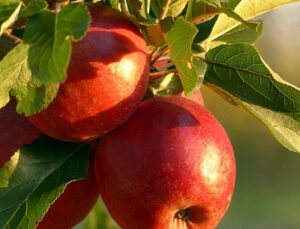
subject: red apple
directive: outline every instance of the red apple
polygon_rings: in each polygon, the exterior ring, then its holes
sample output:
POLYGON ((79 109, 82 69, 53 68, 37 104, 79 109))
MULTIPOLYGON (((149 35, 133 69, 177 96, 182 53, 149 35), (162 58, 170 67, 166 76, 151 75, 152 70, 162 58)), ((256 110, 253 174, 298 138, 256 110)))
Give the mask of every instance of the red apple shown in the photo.
POLYGON ((22 146, 30 143, 34 140, 38 138, 40 134, 40 132, 26 120, 26 118, 20 115, 16 111, 16 103, 12 100, 8 105, 1 109, 0 110, 0 165, 0 169, 4 164, 5 162, 9 160, 14 153, 22 146))
POLYGON ((87 141, 92 140, 101 136, 122 124, 134 113, 145 93, 148 81, 149 67, 147 48, 144 40, 137 27, 127 18, 122 14, 110 7, 94 4, 88 8, 92 17, 92 21, 86 36, 82 41, 73 44, 72 56, 68 69, 68 76, 66 82, 61 85, 58 95, 50 105, 43 111, 30 117, 29 120, 39 129, 44 133, 59 140, 68 141, 87 141))
POLYGON ((100 192, 107 207, 112 216, 123 229, 214 229, 226 212, 233 194, 235 179, 235 162, 234 153, 229 138, 221 125, 211 113, 197 102, 178 96, 164 96, 147 100, 141 104, 136 112, 124 125, 107 135, 100 141, 96 151, 95 168, 95 173, 100 192))
POLYGON ((83 220, 91 210, 95 204, 97 200, 99 195, 99 191, 96 183, 94 173, 93 160, 91 160, 88 176, 82 180, 78 180, 68 184, 65 190, 59 197, 51 206, 42 220, 36 227, 38 229, 67 229, 71 228, 83 220))
POLYGON ((192 100, 198 103, 203 106, 204 106, 204 100, 202 94, 200 90, 195 91, 193 94, 192 94, 189 96, 185 96, 184 93, 185 92, 182 92, 178 95, 184 97, 185 97, 192 100))

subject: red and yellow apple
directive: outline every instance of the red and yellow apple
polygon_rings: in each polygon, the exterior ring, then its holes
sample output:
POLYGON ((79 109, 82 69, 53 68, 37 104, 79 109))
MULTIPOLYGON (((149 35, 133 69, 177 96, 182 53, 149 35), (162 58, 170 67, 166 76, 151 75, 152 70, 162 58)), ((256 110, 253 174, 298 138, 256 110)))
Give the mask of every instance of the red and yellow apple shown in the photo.
POLYGON ((214 229, 224 215, 230 203, 234 189, 235 179, 235 162, 234 153, 229 139, 224 129, 214 116, 205 108, 195 101, 179 96, 162 96, 144 101, 129 121, 100 140, 96 150, 95 169, 96 179, 103 199, 109 211, 118 224, 124 229, 214 229))
POLYGON ((127 18, 122 14, 112 8, 98 4, 93 4, 88 8, 92 17, 92 21, 86 35, 82 41, 73 44, 72 54, 67 75, 67 79, 61 86, 57 96, 51 104, 46 109, 39 113, 29 117, 30 122, 44 133, 59 140, 80 142, 93 140, 116 128, 127 120, 137 108, 145 93, 148 81, 149 65, 147 46, 137 27, 127 18))

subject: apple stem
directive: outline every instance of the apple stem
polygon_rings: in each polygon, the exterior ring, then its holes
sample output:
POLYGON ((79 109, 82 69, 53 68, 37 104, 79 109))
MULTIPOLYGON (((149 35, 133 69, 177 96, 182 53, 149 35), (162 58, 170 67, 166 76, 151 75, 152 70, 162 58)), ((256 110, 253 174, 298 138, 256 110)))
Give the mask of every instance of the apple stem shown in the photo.
POLYGON ((151 52, 149 55, 151 61, 153 58, 153 57, 158 50, 158 47, 155 47, 151 52))
POLYGON ((154 80, 165 77, 165 75, 172 73, 176 73, 177 71, 173 69, 171 70, 165 70, 156 72, 152 72, 148 74, 150 75, 150 80, 154 80))
POLYGON ((150 63, 150 66, 153 66, 155 62, 161 58, 169 49, 167 46, 165 49, 161 50, 161 52, 152 59, 150 63))

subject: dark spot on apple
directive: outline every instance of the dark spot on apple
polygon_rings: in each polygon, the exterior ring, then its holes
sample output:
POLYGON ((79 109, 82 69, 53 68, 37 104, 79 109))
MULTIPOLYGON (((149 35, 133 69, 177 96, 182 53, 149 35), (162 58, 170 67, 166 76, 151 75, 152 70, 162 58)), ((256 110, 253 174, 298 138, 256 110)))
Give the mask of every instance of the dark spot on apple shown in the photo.
POLYGON ((188 221, 198 224, 200 224, 206 221, 207 219, 205 209, 198 206, 193 206, 191 207, 179 210, 175 215, 175 218, 186 222, 190 222, 188 221))
POLYGON ((185 221, 189 221, 191 217, 191 213, 190 213, 189 209, 182 209, 184 210, 180 210, 175 214, 175 218, 185 221))

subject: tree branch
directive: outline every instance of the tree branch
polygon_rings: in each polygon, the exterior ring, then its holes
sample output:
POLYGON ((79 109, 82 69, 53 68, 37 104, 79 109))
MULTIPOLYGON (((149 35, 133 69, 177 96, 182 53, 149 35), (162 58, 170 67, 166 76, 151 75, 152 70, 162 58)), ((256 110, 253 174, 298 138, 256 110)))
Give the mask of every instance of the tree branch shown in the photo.
POLYGON ((17 45, 21 43, 23 41, 17 37, 10 34, 3 34, 0 38, 0 57, 1 59, 11 50, 17 45))

